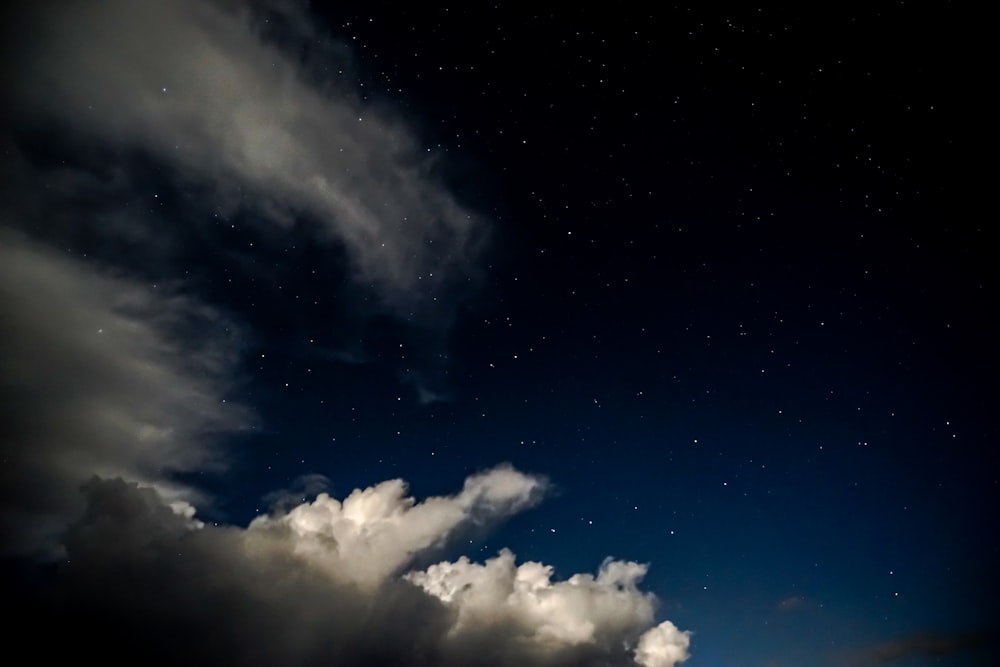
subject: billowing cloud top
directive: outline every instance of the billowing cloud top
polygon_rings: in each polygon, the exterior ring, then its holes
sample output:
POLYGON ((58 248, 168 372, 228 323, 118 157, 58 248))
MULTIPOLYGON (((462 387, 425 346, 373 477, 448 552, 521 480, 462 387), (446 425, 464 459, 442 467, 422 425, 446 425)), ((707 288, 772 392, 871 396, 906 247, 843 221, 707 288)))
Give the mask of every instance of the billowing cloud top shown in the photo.
POLYGON ((125 481, 93 479, 84 487, 87 509, 66 534, 66 562, 45 585, 46 596, 31 600, 15 624, 57 626, 84 649, 112 660, 149 656, 176 664, 293 665, 359 665, 671 667, 687 658, 690 637, 667 621, 653 627, 655 598, 637 587, 647 567, 634 562, 606 560, 595 575, 579 574, 554 582, 552 567, 536 562, 518 563, 509 549, 481 564, 463 557, 405 573, 406 567, 470 521, 483 492, 494 497, 494 520, 532 500, 542 481, 506 466, 471 477, 459 494, 417 501, 402 496, 402 482, 393 480, 354 492, 341 502, 325 494, 278 517, 256 519, 247 529, 198 524, 169 509, 155 491, 125 481))
POLYGON ((473 521, 496 521, 539 502, 546 485, 543 478, 523 474, 506 465, 468 478, 461 493, 453 496, 429 498, 420 503, 405 495, 406 485, 401 479, 386 481, 363 490, 357 489, 341 502, 322 492, 312 503, 302 504, 280 517, 260 517, 251 523, 250 532, 288 532, 296 553, 320 564, 334 577, 369 587, 382 583, 419 553, 435 546, 442 546, 453 531, 473 521))
POLYGON ((651 596, 639 594, 636 587, 637 580, 645 573, 645 566, 630 562, 606 561, 596 578, 588 574, 578 574, 563 582, 551 583, 552 568, 538 562, 527 562, 516 567, 514 554, 504 549, 499 556, 482 564, 473 563, 464 557, 453 563, 445 562, 434 565, 424 571, 410 573, 405 577, 458 611, 454 632, 508 620, 534 642, 541 644, 576 644, 608 639, 595 635, 599 631, 618 636, 623 630, 651 621, 653 609, 651 596))

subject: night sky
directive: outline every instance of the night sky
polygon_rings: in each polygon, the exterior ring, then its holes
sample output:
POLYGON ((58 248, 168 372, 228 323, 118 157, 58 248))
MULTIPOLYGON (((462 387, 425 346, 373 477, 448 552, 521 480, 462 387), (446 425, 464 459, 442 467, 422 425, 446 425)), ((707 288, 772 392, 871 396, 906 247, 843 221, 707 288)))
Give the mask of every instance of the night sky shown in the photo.
MULTIPOLYGON (((598 6, 552 9, 483 4, 60 1, 4 10, 0 226, 0 382, 3 579, 14 644, 39 629, 111 664, 396 665, 731 667, 993 665, 1000 635, 1000 477, 997 470, 997 247, 989 239, 988 162, 981 21, 946 3, 927 9, 904 3, 818 9, 598 6)), ((42 660, 63 644, 22 646, 42 660)))

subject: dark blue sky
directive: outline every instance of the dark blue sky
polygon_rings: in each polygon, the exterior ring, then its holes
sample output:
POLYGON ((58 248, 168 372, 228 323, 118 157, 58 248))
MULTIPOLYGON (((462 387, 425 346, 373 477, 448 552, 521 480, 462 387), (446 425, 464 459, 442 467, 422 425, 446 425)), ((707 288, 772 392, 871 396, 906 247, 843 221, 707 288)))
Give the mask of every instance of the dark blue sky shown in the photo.
MULTIPOLYGON (((692 632, 689 665, 984 665, 996 646, 999 482, 992 454, 998 434, 995 406, 997 276, 981 198, 977 93, 963 82, 979 58, 965 18, 949 5, 930 11, 906 4, 825 13, 748 7, 731 14, 707 8, 524 10, 504 5, 402 8, 393 3, 295 9, 258 3, 248 19, 261 40, 294 67, 297 85, 333 105, 311 115, 312 97, 279 87, 234 149, 226 132, 248 120, 193 92, 163 113, 123 91, 155 75, 167 96, 186 82, 180 52, 213 42, 181 21, 169 55, 150 45, 134 72, 120 71, 121 53, 80 65, 76 86, 52 73, 75 71, 57 15, 23 14, 46 37, 11 39, 12 109, 5 134, 9 244, 32 243, 96 263, 102 271, 193 300, 219 317, 210 339, 233 343, 221 381, 206 390, 247 411, 234 424, 199 415, 225 465, 164 465, 174 483, 196 491, 198 516, 211 523, 245 526, 285 488, 311 501, 303 476, 320 474, 335 498, 387 479, 404 478, 416 499, 454 493, 465 477, 503 463, 550 478, 545 500, 490 531, 476 529, 416 566, 465 555, 482 562, 507 546, 522 560, 551 564, 557 580, 596 569, 607 556, 650 564, 641 587, 661 600, 655 616, 692 632), (283 100, 298 113, 285 145, 268 134, 283 100), (380 122, 375 140, 339 118, 344 108, 380 122), (103 120, 61 114, 58 107, 92 100, 103 120), (359 195, 324 199, 310 188, 325 179, 359 195)), ((225 101, 227 69, 201 54, 194 64, 225 101)), ((200 342, 206 322, 169 324, 171 340, 200 342)), ((116 15, 127 35, 145 33, 140 9, 116 15)), ((219 32, 220 51, 243 44, 219 32)), ((22 396, 16 375, 4 390, 22 396)), ((47 401, 40 419, 59 415, 47 401)))

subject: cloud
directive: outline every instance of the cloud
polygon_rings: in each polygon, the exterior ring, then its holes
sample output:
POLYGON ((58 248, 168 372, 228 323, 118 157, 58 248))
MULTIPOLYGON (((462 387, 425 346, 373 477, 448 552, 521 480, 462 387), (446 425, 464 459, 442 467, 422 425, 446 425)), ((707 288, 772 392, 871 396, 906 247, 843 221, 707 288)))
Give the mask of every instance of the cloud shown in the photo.
POLYGON ((856 667, 889 664, 905 660, 912 657, 937 657, 974 652, 985 649, 996 648, 999 644, 994 633, 980 632, 948 635, 930 632, 920 632, 897 639, 884 642, 855 653, 846 659, 846 664, 856 667))
MULTIPOLYGON (((121 480, 95 479, 85 487, 87 511, 66 535, 67 557, 51 577, 11 602, 22 612, 13 621, 16 636, 25 637, 42 629, 57 632, 62 646, 72 646, 76 655, 115 664, 137 661, 148 664, 309 665, 332 664, 350 665, 435 664, 433 656, 421 657, 419 652, 434 648, 448 618, 431 600, 409 587, 390 582, 371 593, 363 594, 354 586, 338 582, 293 553, 290 541, 232 528, 203 527, 197 530, 163 505, 156 493, 121 480)), ((44 658, 57 650, 45 644, 32 646, 32 654, 44 658)))
POLYGON ((596 633, 605 630, 616 637, 631 628, 650 623, 653 615, 652 597, 638 593, 636 582, 645 572, 645 566, 629 562, 605 561, 596 578, 588 574, 578 574, 563 582, 552 583, 553 568, 536 562, 525 562, 517 567, 513 553, 505 549, 500 555, 481 564, 473 563, 464 557, 455 562, 441 562, 422 571, 409 574, 405 577, 456 610, 458 618, 453 630, 460 632, 501 623, 515 627, 526 640, 541 645, 576 644, 607 640, 596 633))
MULTIPOLYGON (((0 127, 0 173, 10 185, 0 196, 1 389, 5 415, 0 554, 50 549, 58 533, 80 508, 77 487, 87 476, 120 477, 155 487, 181 511, 198 496, 193 488, 177 483, 175 475, 224 465, 218 442, 249 425, 248 410, 224 401, 239 370, 240 331, 248 331, 211 304, 209 291, 188 275, 201 255, 254 254, 211 239, 212 211, 237 209, 272 232, 265 239, 289 239, 292 226, 310 242, 327 241, 332 264, 346 254, 355 279, 388 310, 436 330, 447 328, 454 303, 449 285, 467 281, 484 226, 435 179, 433 163, 422 156, 409 128, 390 114, 364 102, 333 74, 318 75, 295 48, 319 35, 297 3, 274 4, 262 11, 223 0, 57 2, 4 8, 3 121, 0 127), (180 202, 170 211, 151 210, 145 199, 152 196, 138 163, 158 186, 174 183, 180 202), (283 30, 271 29, 267 16, 282 20, 283 30)), ((347 66, 348 50, 331 46, 324 63, 347 66)))
POLYGON ((641 636, 635 654, 635 661, 644 667, 671 667, 680 662, 686 661, 689 656, 690 631, 680 631, 671 621, 665 621, 657 626, 647 631, 641 636))
POLYGON ((167 499, 180 503, 196 499, 194 490, 172 481, 174 473, 208 469, 223 464, 215 445, 217 436, 246 428, 249 422, 248 410, 225 399, 239 347, 232 327, 220 314, 177 289, 155 288, 29 241, 15 233, 0 233, 0 343, 0 394, 4 399, 3 474, 2 547, 5 554, 50 549, 56 534, 80 507, 79 485, 90 476, 122 477, 156 487, 167 499))
POLYGON ((264 495, 262 499, 273 511, 283 514, 301 503, 305 502, 307 497, 315 497, 327 491, 331 481, 324 475, 316 473, 311 473, 297 477, 292 482, 288 488, 270 492, 264 495))
MULTIPOLYGON (((238 376, 244 326, 231 320, 196 279, 183 279, 192 258, 163 252, 216 209, 245 213, 274 239, 293 232, 342 248, 356 281, 379 298, 382 310, 415 322, 416 335, 433 348, 437 328, 448 325, 456 291, 470 279, 486 226, 448 192, 405 125, 304 61, 298 49, 315 30, 290 2, 268 8, 284 27, 277 31, 246 4, 217 0, 109 0, 98 4, 60 1, 11 10, 5 18, 3 173, 19 186, 3 194, 0 244, 0 395, 4 414, 0 571, 7 604, 19 612, 8 627, 12 643, 46 662, 71 645, 77 656, 111 662, 235 665, 669 667, 686 658, 689 636, 666 621, 655 626, 656 599, 638 587, 647 566, 609 559, 596 571, 556 580, 551 566, 518 562, 509 550, 481 564, 464 559, 436 562, 464 531, 484 530, 539 503, 549 486, 547 479, 502 465, 469 477, 455 494, 415 500, 401 479, 388 480, 334 499, 318 474, 300 479, 302 502, 274 494, 275 510, 244 527, 202 524, 194 510, 207 500, 178 476, 226 466, 226 438, 252 424, 251 412, 229 396, 238 376), (140 162, 188 198, 176 205, 177 217, 132 205, 145 193, 131 167, 140 162), (61 641, 37 643, 39 631, 61 641)), ((441 399, 426 368, 404 374, 426 401, 441 399)))
MULTIPOLYGON (((283 229, 302 217, 317 221, 325 237, 343 245, 361 283, 373 285, 387 307, 400 311, 441 313, 448 281, 467 281, 485 226, 433 177, 434 167, 404 124, 349 91, 336 74, 313 76, 297 51, 272 36, 277 32, 241 3, 163 0, 138 3, 122 0, 99 3, 55 2, 36 8, 30 16, 33 39, 18 47, 18 67, 12 76, 15 116, 27 123, 49 122, 81 138, 121 151, 144 152, 192 182, 211 185, 218 206, 250 209, 283 229)), ((273 13, 287 28, 284 41, 295 43, 296 30, 310 38, 310 23, 288 5, 273 13)), ((344 50, 326 54, 328 67, 348 67, 344 50)))
MULTIPOLYGON (((588 667, 671 667, 686 658, 689 636, 667 622, 652 627, 655 598, 637 588, 646 566, 607 559, 596 574, 578 574, 554 583, 550 566, 531 561, 518 565, 509 550, 479 565, 464 558, 399 575, 422 551, 460 527, 461 521, 442 521, 436 516, 456 513, 469 521, 485 507, 499 516, 528 506, 540 480, 505 466, 468 478, 459 494, 420 501, 401 497, 398 480, 381 483, 338 501, 327 496, 246 528, 196 524, 172 511, 154 491, 122 480, 94 478, 83 487, 87 509, 66 533, 66 560, 45 576, 34 591, 11 585, 11 603, 21 610, 13 622, 12 642, 25 641, 37 627, 58 628, 62 641, 72 643, 79 656, 172 664, 293 665, 386 665, 588 667), (378 574, 356 565, 385 545, 406 545, 411 551, 389 548, 396 556, 391 567, 380 555, 378 574)), ((55 648, 34 646, 36 657, 55 648)))
POLYGON ((277 517, 259 517, 250 524, 248 534, 264 533, 288 535, 295 553, 311 560, 328 571, 332 577, 368 587, 377 586, 396 573, 417 554, 443 545, 456 529, 472 523, 492 523, 536 504, 544 492, 547 483, 543 478, 522 474, 507 465, 467 478, 463 490, 454 496, 429 498, 419 503, 406 494, 406 485, 402 479, 389 480, 363 490, 357 489, 341 502, 325 493, 320 493, 312 503, 304 503, 277 517))
POLYGON ((635 662, 646 667, 670 667, 687 658, 689 634, 680 632, 669 621, 647 631, 652 622, 656 598, 639 590, 637 584, 646 571, 646 566, 633 562, 605 560, 597 575, 576 574, 564 581, 552 582, 553 568, 538 562, 526 562, 516 566, 513 552, 504 549, 497 557, 480 564, 463 557, 454 562, 441 562, 421 571, 411 572, 404 577, 440 600, 457 614, 449 635, 454 638, 472 638, 479 643, 483 632, 495 632, 499 627, 510 640, 537 659, 574 647, 585 647, 612 655, 636 641, 635 662))
POLYGON ((801 610, 809 606, 809 602, 804 596, 794 595, 781 599, 777 605, 778 610, 782 612, 791 612, 801 610))

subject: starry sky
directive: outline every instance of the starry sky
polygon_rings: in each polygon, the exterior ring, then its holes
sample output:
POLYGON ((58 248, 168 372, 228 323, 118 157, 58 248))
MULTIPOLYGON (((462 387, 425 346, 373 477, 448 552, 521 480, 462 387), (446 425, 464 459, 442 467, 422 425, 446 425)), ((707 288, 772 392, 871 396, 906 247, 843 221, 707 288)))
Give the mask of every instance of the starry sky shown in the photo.
POLYGON ((707 6, 526 8, 500 3, 447 4, 65 0, 4 10, 0 246, 3 579, 24 632, 41 626, 74 642, 81 655, 201 664, 750 666, 987 665, 997 650, 1000 481, 992 453, 998 438, 995 245, 988 238, 982 90, 969 82, 983 61, 976 21, 949 4, 792 9, 749 5, 731 13, 707 6))

